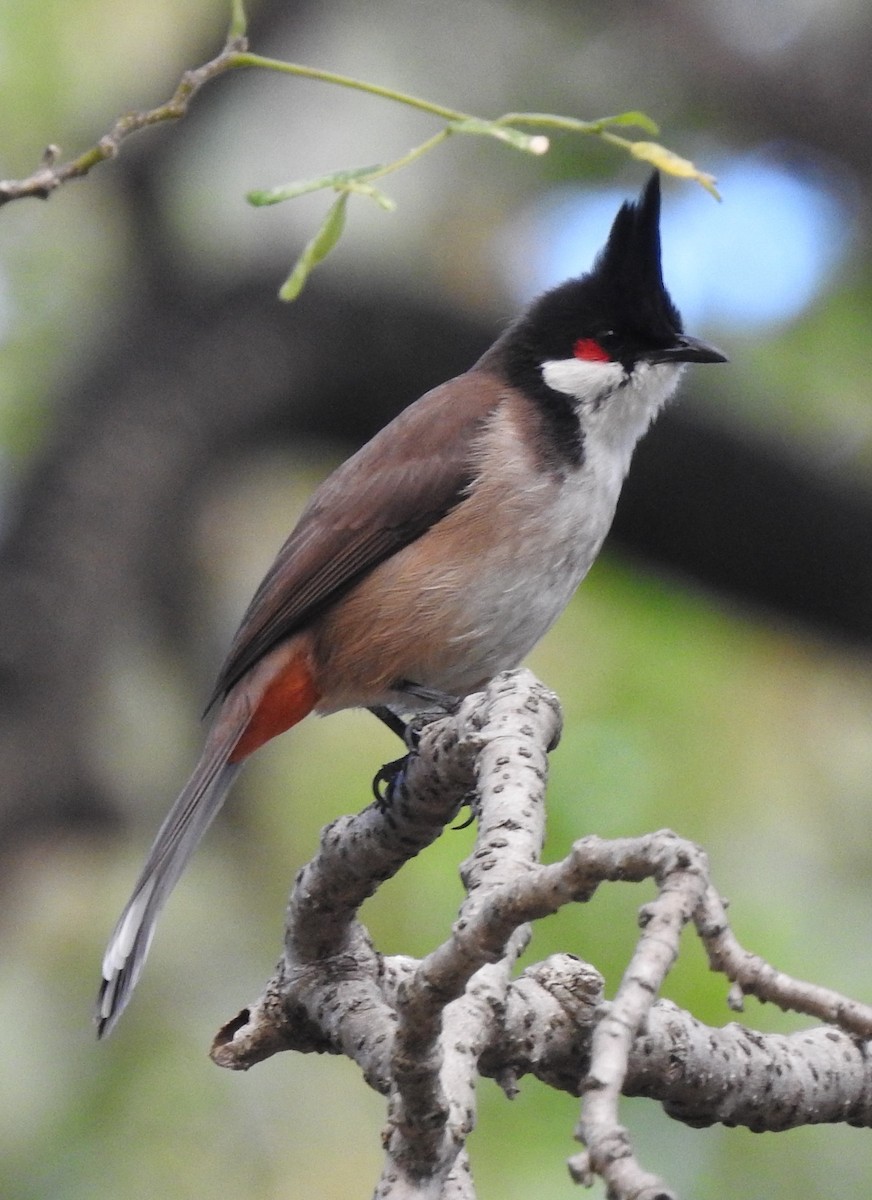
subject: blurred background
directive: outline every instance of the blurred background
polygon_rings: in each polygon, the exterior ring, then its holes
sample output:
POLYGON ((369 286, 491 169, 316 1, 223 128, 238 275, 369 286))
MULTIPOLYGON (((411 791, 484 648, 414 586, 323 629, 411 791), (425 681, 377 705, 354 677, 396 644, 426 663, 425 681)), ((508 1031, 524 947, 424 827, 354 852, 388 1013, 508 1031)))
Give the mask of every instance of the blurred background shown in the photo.
MULTIPOLYGON (((367 803, 370 776, 397 746, 365 713, 312 722, 258 754, 170 903, 133 1005, 109 1043, 96 1045, 89 1017, 104 945, 157 826, 199 751, 198 715, 243 606, 316 481, 407 402, 469 364, 534 291, 587 267, 619 203, 643 185, 646 169, 595 141, 560 137, 544 160, 461 138, 385 184, 399 212, 352 201, 346 238, 295 306, 279 304, 276 291, 328 204, 322 194, 264 211, 246 206, 246 191, 397 156, 438 128, 430 119, 369 96, 253 71, 209 85, 182 124, 150 131, 47 203, 19 201, 0 213, 0 744, 5 778, 0 800, 0 1194, 8 1200, 227 1196, 240 1200, 367 1195, 377 1175, 383 1106, 345 1061, 279 1056, 242 1077, 218 1071, 205 1056, 215 1029, 257 995, 279 952, 285 893, 329 818, 367 803)), ((872 407, 869 386, 872 11, 851 0, 621 0, 292 2, 250 3, 253 50, 365 78, 483 116, 528 109, 591 118, 638 107, 660 122, 663 142, 719 176, 722 205, 691 184, 664 182, 664 273, 689 331, 723 346, 730 366, 689 370, 681 396, 640 448, 606 554, 530 665, 564 700, 567 728, 552 761, 549 856, 562 855, 576 836, 631 834, 668 826, 705 844, 740 938, 782 969, 870 1000, 872 821, 872 407)), ((182 72, 220 49, 229 15, 219 0, 7 1, 0 9, 0 176, 27 176, 50 141, 70 156, 92 144, 122 111, 163 102, 182 72)), ((866 1131, 827 1127, 759 1137, 740 1130, 684 1130, 647 1102, 627 1101, 626 1115, 644 1162, 690 1198, 867 1196, 872 1154, 866 1131)), ((566 1196, 576 1102, 527 1081, 513 1104, 484 1080, 472 1156, 482 1197, 566 1196)), ((471 841, 452 831, 380 892, 363 913, 384 951, 423 954, 442 938, 461 894, 456 869, 471 841)), ((529 961, 561 948, 590 958, 616 987, 647 891, 626 886, 538 927, 529 961)), ((667 994, 713 1025, 732 1016, 691 935, 667 994)), ((744 1018, 757 1028, 791 1030, 803 1023, 750 1002, 744 1018)))

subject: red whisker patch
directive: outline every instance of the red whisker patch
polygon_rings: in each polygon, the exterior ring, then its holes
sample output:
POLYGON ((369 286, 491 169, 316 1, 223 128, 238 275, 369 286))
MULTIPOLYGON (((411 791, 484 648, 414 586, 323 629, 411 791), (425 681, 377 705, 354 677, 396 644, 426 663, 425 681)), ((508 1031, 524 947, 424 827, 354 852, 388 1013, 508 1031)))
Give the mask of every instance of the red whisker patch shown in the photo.
POLYGON ((610 356, 596 340, 592 338, 582 338, 575 342, 573 349, 574 356, 583 361, 597 362, 595 361, 606 362, 611 361, 610 356))

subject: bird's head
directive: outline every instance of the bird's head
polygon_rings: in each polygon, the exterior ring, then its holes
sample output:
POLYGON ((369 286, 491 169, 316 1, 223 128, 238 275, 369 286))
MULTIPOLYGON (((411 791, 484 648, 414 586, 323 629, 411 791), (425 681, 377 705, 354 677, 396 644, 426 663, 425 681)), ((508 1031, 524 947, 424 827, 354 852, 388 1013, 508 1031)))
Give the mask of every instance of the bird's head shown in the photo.
POLYGON ((555 392, 572 398, 584 407, 597 407, 618 389, 650 379, 652 395, 673 391, 683 364, 723 362, 727 358, 712 345, 684 334, 681 318, 662 280, 659 222, 660 189, 658 172, 654 172, 637 200, 625 202, 616 215, 606 243, 590 271, 543 294, 505 333, 494 348, 509 382, 527 394, 545 399, 555 392))

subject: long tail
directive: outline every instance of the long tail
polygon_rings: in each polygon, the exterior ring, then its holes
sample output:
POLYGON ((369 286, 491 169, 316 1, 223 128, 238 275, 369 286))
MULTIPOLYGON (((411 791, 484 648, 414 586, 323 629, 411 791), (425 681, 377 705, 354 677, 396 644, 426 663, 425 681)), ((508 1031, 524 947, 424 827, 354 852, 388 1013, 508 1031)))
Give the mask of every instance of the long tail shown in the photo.
POLYGON ((132 894, 112 934, 103 960, 102 979, 95 1014, 99 1038, 110 1033, 125 1007, 142 970, 161 909, 195 849, 219 811, 244 759, 264 742, 291 727, 311 711, 318 699, 305 646, 298 638, 276 648, 238 683, 222 704, 197 767, 163 823, 132 894))
POLYGON ((158 917, 165 902, 196 847, 220 809, 242 763, 228 761, 244 723, 234 736, 222 738, 217 745, 207 747, 190 780, 174 804, 159 831, 142 872, 112 934, 103 959, 101 984, 95 1014, 99 1038, 111 1031, 125 1007, 140 975, 149 949, 158 917))

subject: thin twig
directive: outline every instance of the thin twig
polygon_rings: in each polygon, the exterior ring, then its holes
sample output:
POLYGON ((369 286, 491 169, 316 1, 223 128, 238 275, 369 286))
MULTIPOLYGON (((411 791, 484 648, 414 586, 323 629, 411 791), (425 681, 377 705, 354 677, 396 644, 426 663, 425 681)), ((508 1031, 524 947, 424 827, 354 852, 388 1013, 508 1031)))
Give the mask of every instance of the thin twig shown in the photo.
POLYGON ((724 905, 715 889, 709 886, 705 891, 694 919, 698 932, 707 952, 712 970, 721 972, 736 985, 730 996, 731 1007, 742 1012, 742 995, 752 995, 763 1001, 772 1003, 783 1009, 814 1017, 863 1038, 872 1038, 872 1006, 860 1003, 831 989, 796 979, 773 967, 761 957, 744 949, 729 926, 724 905))
POLYGON ((108 132, 93 146, 72 160, 58 164, 60 152, 57 146, 49 146, 44 153, 41 166, 25 179, 0 181, 0 206, 13 200, 29 197, 47 199, 56 189, 69 180, 85 176, 97 164, 116 157, 123 142, 137 132, 163 122, 178 120, 185 116, 193 99, 207 82, 241 65, 247 43, 244 35, 229 38, 219 55, 197 68, 185 71, 171 98, 163 104, 149 110, 130 112, 119 117, 108 132))
MULTIPOLYGON (((336 190, 361 192, 377 200, 385 208, 392 203, 372 186, 372 180, 401 169, 434 148, 451 134, 460 132, 496 138, 518 150, 540 155, 548 149, 548 138, 524 134, 518 125, 591 135, 613 144, 669 173, 695 180, 716 196, 713 177, 697 169, 692 163, 654 142, 632 141, 614 132, 613 126, 637 125, 654 134, 657 127, 643 113, 627 113, 592 121, 544 113, 508 113, 491 121, 401 91, 334 72, 251 53, 245 33, 245 17, 242 0, 233 0, 231 22, 225 46, 217 56, 199 67, 186 70, 169 100, 148 110, 133 111, 122 115, 96 144, 74 158, 60 163, 61 150, 54 144, 44 150, 40 166, 25 179, 0 181, 0 206, 25 197, 46 199, 65 182, 87 175, 95 165, 116 157, 124 141, 134 134, 157 124, 184 118, 194 98, 208 82, 232 70, 255 68, 296 76, 355 90, 413 108, 447 123, 441 131, 399 158, 363 173, 357 170, 334 172, 336 190)), ((298 184, 251 194, 254 203, 273 203, 301 192, 298 184)))

